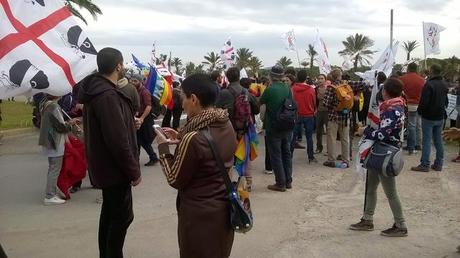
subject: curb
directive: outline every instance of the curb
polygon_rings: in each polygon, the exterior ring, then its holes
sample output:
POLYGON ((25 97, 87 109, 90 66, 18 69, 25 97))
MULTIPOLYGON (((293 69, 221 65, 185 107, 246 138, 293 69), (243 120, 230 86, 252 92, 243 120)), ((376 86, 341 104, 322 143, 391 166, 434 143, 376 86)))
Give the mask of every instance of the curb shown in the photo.
POLYGON ((28 127, 30 128, 26 128, 12 129, 0 131, 0 135, 4 136, 2 137, 4 138, 16 136, 29 134, 38 132, 38 129, 34 127, 28 127))

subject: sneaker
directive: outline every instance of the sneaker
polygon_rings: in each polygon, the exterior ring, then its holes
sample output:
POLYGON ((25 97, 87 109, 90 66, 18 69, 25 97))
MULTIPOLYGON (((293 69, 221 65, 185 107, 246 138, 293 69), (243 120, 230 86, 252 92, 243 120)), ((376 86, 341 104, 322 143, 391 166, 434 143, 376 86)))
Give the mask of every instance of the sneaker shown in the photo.
POLYGON ((294 147, 294 149, 305 149, 306 147, 302 145, 298 142, 295 142, 294 147))
POLYGON ((56 196, 54 196, 50 198, 45 198, 44 201, 44 205, 53 205, 64 204, 66 201, 56 196))
POLYGON ((392 237, 404 237, 408 236, 408 232, 407 228, 400 228, 398 227, 394 224, 392 227, 383 231, 381 231, 381 235, 383 236, 392 237))
POLYGON ((452 159, 452 162, 459 163, 460 163, 460 156, 459 154, 456 158, 452 159))
POLYGON ((423 165, 417 165, 419 166, 413 167, 411 169, 412 171, 421 172, 429 172, 429 167, 421 166, 423 165))
POLYGON ((287 183, 286 185, 286 189, 292 189, 292 183, 287 183))
POLYGON ((430 168, 435 171, 441 172, 442 171, 442 167, 438 166, 437 166, 433 164, 433 166, 432 164, 430 168))
POLYGON ((68 191, 71 193, 75 193, 81 189, 80 187, 72 186, 70 190, 68 191))
POLYGON ((273 171, 271 170, 265 170, 264 173, 269 175, 273 174, 273 171))
POLYGON ((149 162, 144 165, 146 166, 154 166, 158 161, 158 159, 153 159, 155 160, 150 160, 149 162))
POLYGON ((361 231, 373 231, 374 229, 373 221, 372 220, 368 220, 362 219, 358 223, 350 225, 349 228, 350 230, 361 231))
POLYGON ((417 151, 415 150, 409 150, 408 153, 408 155, 412 155, 417 154, 417 151))
POLYGON ((323 163, 324 166, 331 167, 335 168, 335 161, 327 161, 323 163))
POLYGON ((315 158, 311 159, 309 159, 309 164, 314 163, 318 163, 318 160, 315 158))
POLYGON ((268 189, 273 191, 284 192, 286 191, 286 187, 285 186, 281 186, 277 184, 272 184, 274 185, 268 185, 267 187, 268 189))

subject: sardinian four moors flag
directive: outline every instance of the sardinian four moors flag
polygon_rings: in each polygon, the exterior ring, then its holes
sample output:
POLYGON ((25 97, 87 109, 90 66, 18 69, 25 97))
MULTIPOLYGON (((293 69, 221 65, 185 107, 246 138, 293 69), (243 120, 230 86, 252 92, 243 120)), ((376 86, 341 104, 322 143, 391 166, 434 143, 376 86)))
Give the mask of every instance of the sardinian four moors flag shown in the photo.
POLYGON ((235 63, 236 56, 235 54, 235 50, 232 44, 230 36, 225 42, 221 50, 220 55, 221 59, 223 62, 225 66, 225 68, 229 68, 233 66, 235 63))
POLYGON ((324 42, 320 36, 318 31, 314 45, 314 50, 317 52, 318 56, 316 59, 319 69, 321 74, 325 74, 326 75, 331 72, 331 67, 328 56, 328 51, 326 46, 324 42))
POLYGON ((76 21, 66 6, 60 0, 0 0, 0 99, 20 95, 31 95, 41 91, 57 96, 65 95, 70 92, 73 86, 87 75, 96 69, 96 59, 97 51, 76 21))
POLYGON ((295 40, 296 40, 295 37, 294 31, 293 29, 287 32, 282 34, 281 37, 282 40, 285 45, 285 48, 289 51, 296 51, 295 40))
POLYGON ((425 51, 425 55, 436 54, 434 55, 440 54, 439 41, 440 43, 440 33, 446 29, 442 26, 438 24, 426 22, 423 22, 424 45, 425 51))

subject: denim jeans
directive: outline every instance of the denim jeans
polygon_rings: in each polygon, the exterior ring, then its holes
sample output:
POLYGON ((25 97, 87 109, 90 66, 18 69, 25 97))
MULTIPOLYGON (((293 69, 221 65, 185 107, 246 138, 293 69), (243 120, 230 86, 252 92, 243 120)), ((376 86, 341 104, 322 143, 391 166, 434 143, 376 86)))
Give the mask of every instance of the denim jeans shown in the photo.
POLYGON ((430 163, 431 143, 432 139, 436 150, 436 157, 434 163, 436 167, 443 167, 444 152, 442 136, 442 131, 444 123, 444 120, 430 120, 422 118, 422 129, 423 139, 422 148, 421 165, 425 167, 429 167, 430 163))
POLYGON ((306 137, 307 147, 307 158, 310 160, 314 159, 313 142, 313 133, 315 125, 315 120, 313 116, 309 117, 299 117, 299 120, 294 131, 293 141, 292 143, 291 150, 293 150, 293 147, 296 140, 299 136, 298 133, 302 131, 302 127, 304 128, 306 137))
POLYGON ((292 158, 291 151, 292 131, 285 132, 270 132, 267 134, 266 143, 269 151, 271 164, 274 171, 276 184, 283 187, 287 184, 292 183, 292 158))
POLYGON ((298 142, 302 141, 302 131, 300 119, 296 124, 294 130, 293 135, 294 133, 294 140, 296 141, 300 141, 298 142))
POLYGON ((409 151, 413 151, 415 150, 415 146, 419 146, 421 145, 421 141, 420 137, 421 133, 421 119, 420 115, 418 115, 417 111, 413 111, 415 112, 408 112, 408 129, 407 146, 409 151))

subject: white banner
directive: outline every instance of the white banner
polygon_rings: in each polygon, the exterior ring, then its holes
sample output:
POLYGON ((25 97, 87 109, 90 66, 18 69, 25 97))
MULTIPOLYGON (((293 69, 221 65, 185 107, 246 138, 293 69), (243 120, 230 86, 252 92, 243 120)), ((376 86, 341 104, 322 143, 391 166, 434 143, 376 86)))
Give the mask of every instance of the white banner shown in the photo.
POLYGON ((96 69, 96 60, 97 50, 73 17, 67 7, 63 5, 62 1, 32 1, 0 0, 0 98, 6 98, 19 95, 31 95, 42 91, 53 95, 60 96, 69 93, 74 85, 90 73, 96 69))
POLYGON ((434 55, 440 54, 440 49, 439 45, 440 39, 440 33, 446 29, 442 26, 434 23, 427 22, 426 24, 424 21, 423 26, 424 45, 425 51, 425 55, 435 54, 434 55))
POLYGON ((293 29, 287 32, 282 34, 281 37, 282 40, 284 44, 286 49, 289 51, 294 51, 296 50, 295 41, 296 40, 295 37, 294 31, 293 29))
POLYGON ((448 106, 446 109, 447 116, 450 118, 448 119, 457 120, 458 111, 456 108, 457 95, 449 94, 448 95, 448 99, 449 101, 448 106))
POLYGON ((326 46, 324 42, 320 36, 319 37, 319 32, 318 30, 316 37, 316 39, 314 45, 314 49, 317 53, 318 55, 316 59, 316 62, 319 68, 321 74, 323 74, 327 75, 331 71, 331 67, 328 56, 328 51, 326 46))
POLYGON ((221 50, 221 51, 220 55, 225 67, 223 68, 227 69, 231 67, 235 64, 236 55, 235 54, 235 50, 232 44, 230 36, 225 42, 221 50))
POLYGON ((375 70, 384 72, 387 76, 388 77, 390 76, 395 62, 395 57, 398 49, 399 43, 397 40, 392 47, 389 45, 382 54, 372 67, 371 70, 375 70))

